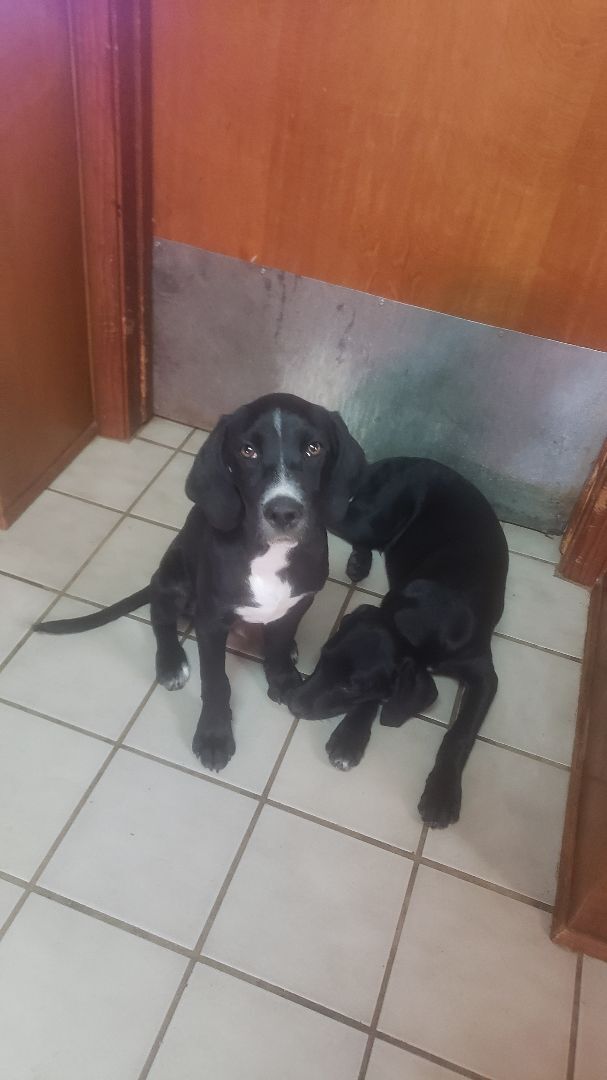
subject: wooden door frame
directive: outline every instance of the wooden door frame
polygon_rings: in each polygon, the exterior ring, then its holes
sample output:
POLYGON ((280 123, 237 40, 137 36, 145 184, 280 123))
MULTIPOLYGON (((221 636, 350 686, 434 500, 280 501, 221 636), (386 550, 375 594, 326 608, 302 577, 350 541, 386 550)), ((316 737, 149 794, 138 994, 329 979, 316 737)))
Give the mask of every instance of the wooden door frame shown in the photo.
POLYGON ((101 435, 128 440, 152 412, 150 365, 152 214, 150 0, 67 0, 79 153, 82 225, 87 299, 90 366, 97 429, 101 435))
POLYGON ((579 497, 570 519, 561 544, 561 559, 558 570, 560 575, 576 583, 592 586, 603 574, 607 574, 607 438, 598 456, 591 473, 579 497))

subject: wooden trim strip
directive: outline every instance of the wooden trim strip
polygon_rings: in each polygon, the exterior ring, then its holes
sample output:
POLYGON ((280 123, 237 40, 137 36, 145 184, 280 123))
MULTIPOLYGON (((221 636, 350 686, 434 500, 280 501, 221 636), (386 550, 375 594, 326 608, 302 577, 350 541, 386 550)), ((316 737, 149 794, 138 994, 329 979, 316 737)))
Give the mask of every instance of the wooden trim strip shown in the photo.
POLYGON ((104 0, 84 4, 68 0, 78 135, 91 371, 96 418, 100 434, 127 440, 151 414, 150 385, 150 316, 152 219, 151 188, 151 121, 149 12, 147 0, 104 0))
POLYGON ((560 575, 572 581, 585 585, 593 585, 601 575, 607 573, 607 440, 606 440, 575 506, 561 545, 562 556, 558 570, 560 575))
POLYGON ((575 742, 559 870, 557 894, 551 935, 555 942, 607 961, 607 581, 603 577, 595 586, 591 598, 588 628, 584 653, 575 742))

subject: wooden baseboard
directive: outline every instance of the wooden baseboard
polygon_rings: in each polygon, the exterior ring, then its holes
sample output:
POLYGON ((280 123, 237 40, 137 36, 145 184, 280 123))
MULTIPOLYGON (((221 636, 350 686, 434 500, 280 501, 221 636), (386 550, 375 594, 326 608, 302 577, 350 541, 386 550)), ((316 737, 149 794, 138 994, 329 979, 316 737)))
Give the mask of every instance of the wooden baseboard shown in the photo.
POLYGON ((7 529, 27 508, 38 496, 80 452, 93 438, 97 431, 96 421, 92 421, 88 426, 53 463, 40 474, 32 484, 7 506, 3 505, 0 498, 0 529, 7 529))
POLYGON ((607 580, 604 576, 595 585, 591 597, 588 627, 584 652, 574 751, 559 870, 557 894, 551 936, 556 943, 607 961, 607 580))

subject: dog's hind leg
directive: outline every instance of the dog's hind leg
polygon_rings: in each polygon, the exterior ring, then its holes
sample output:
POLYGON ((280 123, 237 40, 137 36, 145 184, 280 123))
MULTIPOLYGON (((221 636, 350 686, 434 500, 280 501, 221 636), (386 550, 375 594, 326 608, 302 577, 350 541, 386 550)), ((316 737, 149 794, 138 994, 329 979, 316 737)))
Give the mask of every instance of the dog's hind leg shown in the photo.
POLYGON ((190 672, 187 656, 178 638, 178 619, 186 608, 189 592, 181 555, 179 549, 169 548, 151 582, 151 597, 150 601, 152 626, 157 645, 156 660, 156 675, 160 684, 169 690, 181 689, 188 680, 190 672))
POLYGON ((332 733, 326 745, 329 760, 336 768, 345 771, 359 764, 363 756, 369 741, 373 722, 377 711, 378 703, 372 702, 358 705, 346 715, 332 733))
POLYGON ((453 725, 446 733, 438 751, 434 766, 428 777, 418 808, 424 822, 434 828, 443 828, 459 819, 462 794, 461 780, 463 771, 479 731, 497 690, 498 681, 490 653, 476 661, 444 669, 444 673, 461 678, 463 683, 463 693, 459 709, 453 725))

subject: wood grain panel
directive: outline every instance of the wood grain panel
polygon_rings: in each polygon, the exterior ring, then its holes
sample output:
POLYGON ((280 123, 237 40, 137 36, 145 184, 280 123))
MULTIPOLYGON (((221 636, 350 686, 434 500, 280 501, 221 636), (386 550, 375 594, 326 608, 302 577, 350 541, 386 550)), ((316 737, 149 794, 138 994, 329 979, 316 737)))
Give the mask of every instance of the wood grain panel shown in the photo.
POLYGON ((7 523, 35 492, 43 477, 47 478, 91 435, 93 414, 89 371, 76 134, 67 19, 64 0, 21 0, 0 5, 0 119, 2 143, 1 225, 2 245, 1 320, 3 349, 0 379, 0 515, 7 523))
POLYGON ((607 220, 607 4, 598 0, 271 0, 153 0, 155 191, 155 231, 163 237, 462 316, 599 348, 606 348, 607 220))
POLYGON ((68 0, 73 48, 80 151, 91 358, 96 418, 101 434, 126 440, 151 414, 149 367, 151 246, 152 240, 149 51, 149 9, 147 0, 97 0, 93 3, 68 0))
POLYGON ((598 578, 607 575, 607 440, 606 440, 578 499, 564 535, 561 547, 562 555, 558 569, 559 574, 577 583, 589 586, 594 585, 598 578))
POLYGON ((552 937, 558 943, 607 961, 607 727, 604 720, 607 715, 607 585, 605 579, 599 579, 591 595, 588 628, 585 644, 573 759, 565 820, 552 931, 552 937))

